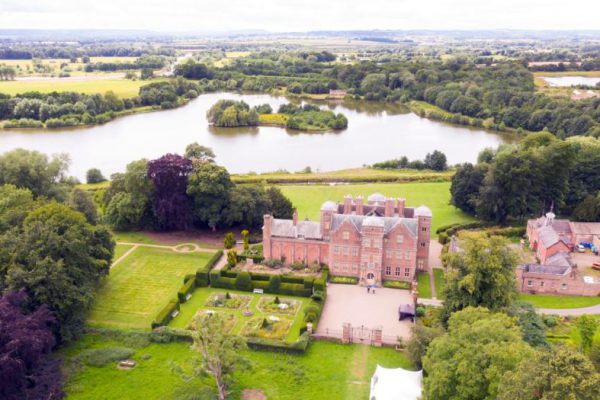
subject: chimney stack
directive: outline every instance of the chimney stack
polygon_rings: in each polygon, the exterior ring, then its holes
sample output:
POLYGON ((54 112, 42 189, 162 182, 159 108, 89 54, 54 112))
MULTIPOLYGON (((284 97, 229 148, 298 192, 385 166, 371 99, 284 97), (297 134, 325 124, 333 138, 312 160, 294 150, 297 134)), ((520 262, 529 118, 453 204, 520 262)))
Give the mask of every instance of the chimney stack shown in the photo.
POLYGON ((351 195, 347 195, 345 196, 344 197, 344 202, 343 213, 346 214, 351 214, 352 212, 352 197, 351 195))
POLYGON ((356 214, 359 215, 364 215, 364 208, 363 210, 364 199, 362 195, 358 195, 360 196, 357 196, 355 201, 356 205, 356 214))
POLYGON ((297 210, 294 210, 293 215, 293 225, 296 226, 298 222, 298 215, 297 210))
POLYGON ((403 198, 398 198, 397 201, 398 214, 400 218, 404 217, 404 212, 406 200, 403 198))
POLYGON ((384 213, 385 217, 392 217, 394 214, 394 202, 393 198, 386 198, 385 201, 384 205, 385 205, 384 213))

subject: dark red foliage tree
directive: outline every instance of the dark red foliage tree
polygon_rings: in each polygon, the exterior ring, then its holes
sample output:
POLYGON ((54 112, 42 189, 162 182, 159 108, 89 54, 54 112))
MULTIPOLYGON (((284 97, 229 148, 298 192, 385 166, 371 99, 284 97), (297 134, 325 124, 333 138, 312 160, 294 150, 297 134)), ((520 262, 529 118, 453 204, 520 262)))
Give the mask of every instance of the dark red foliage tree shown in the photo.
POLYGON ((162 230, 181 229, 186 229, 191 226, 192 218, 192 204, 191 200, 186 193, 188 178, 192 170, 192 161, 175 154, 167 154, 159 158, 148 163, 148 175, 152 181, 154 186, 152 197, 152 201, 153 211, 156 218, 157 228, 162 230))
POLYGON ((51 327, 55 320, 51 313, 45 305, 30 313, 25 313, 23 307, 27 301, 26 291, 22 290, 17 292, 8 292, 0 298, 0 398, 8 400, 19 399, 59 399, 65 396, 62 390, 62 379, 59 362, 49 354, 56 343, 51 327))

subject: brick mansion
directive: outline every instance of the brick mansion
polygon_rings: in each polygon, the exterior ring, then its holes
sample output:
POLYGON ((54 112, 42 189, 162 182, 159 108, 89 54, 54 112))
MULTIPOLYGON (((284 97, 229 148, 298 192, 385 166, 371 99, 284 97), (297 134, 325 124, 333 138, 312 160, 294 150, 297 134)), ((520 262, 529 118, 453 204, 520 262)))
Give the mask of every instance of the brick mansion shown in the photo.
POLYGON ((295 262, 328 264, 332 275, 357 277, 362 285, 373 284, 381 285, 384 280, 414 281, 418 270, 428 269, 428 262, 432 214, 429 208, 422 206, 416 208, 406 207, 404 198, 393 199, 376 193, 369 196, 366 203, 361 195, 355 198, 349 195, 345 196, 342 204, 327 200, 320 208, 320 221, 299 220, 296 211, 292 220, 274 218, 270 215, 264 215, 263 238, 263 252, 266 260, 282 260, 286 265, 295 262))

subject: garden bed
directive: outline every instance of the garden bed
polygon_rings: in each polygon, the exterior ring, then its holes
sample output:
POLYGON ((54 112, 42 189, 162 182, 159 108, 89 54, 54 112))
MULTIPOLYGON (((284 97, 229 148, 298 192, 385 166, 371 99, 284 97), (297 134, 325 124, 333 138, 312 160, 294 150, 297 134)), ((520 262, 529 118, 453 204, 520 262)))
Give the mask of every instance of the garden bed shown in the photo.
POLYGON ((383 287, 388 288, 397 289, 410 290, 411 288, 411 282, 402 281, 388 280, 384 280, 383 285, 383 287))
POLYGON ((287 336, 293 321, 286 319, 273 316, 269 316, 267 317, 261 317, 253 318, 244 325, 241 331, 241 335, 249 337, 255 337, 267 339, 283 339, 287 336))
POLYGON ((251 300, 251 296, 247 296, 243 295, 218 292, 211 295, 205 304, 206 307, 215 308, 219 308, 238 309, 247 307, 251 300))
POLYGON ((269 296, 267 297, 261 297, 257 306, 257 309, 265 313, 274 313, 290 315, 296 315, 300 307, 299 302, 295 300, 284 298, 280 298, 277 296, 273 297, 269 296))

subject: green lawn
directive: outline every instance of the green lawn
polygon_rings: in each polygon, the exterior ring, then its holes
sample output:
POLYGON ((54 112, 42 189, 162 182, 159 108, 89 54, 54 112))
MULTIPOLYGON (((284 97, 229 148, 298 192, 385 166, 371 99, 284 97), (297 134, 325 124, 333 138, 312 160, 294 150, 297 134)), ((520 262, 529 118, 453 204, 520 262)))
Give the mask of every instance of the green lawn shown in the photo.
POLYGON ((116 242, 121 242, 145 244, 149 244, 171 246, 177 246, 178 244, 189 243, 194 243, 202 248, 209 249, 220 249, 223 247, 213 245, 199 241, 197 236, 195 236, 186 232, 172 232, 155 237, 148 233, 143 231, 113 231, 113 237, 116 242))
POLYGON ((200 267, 206 264, 213 254, 207 253, 176 253, 167 249, 139 247, 121 262, 111 269, 110 274, 99 289, 96 297, 95 304, 89 316, 88 322, 94 326, 121 328, 149 328, 153 319, 169 300, 175 297, 178 290, 182 285, 185 274, 194 273, 200 267))
MULTIPOLYGON (((115 241, 120 242, 124 242, 146 244, 162 244, 155 240, 151 237, 145 233, 140 231, 125 231, 121 232, 113 231, 113 237, 115 241)), ((173 245, 171 242, 169 245, 173 245)))
POLYGON ((181 305, 180 313, 168 326, 179 328, 186 328, 198 310, 203 310, 210 309, 215 311, 234 315, 236 319, 236 323, 232 329, 231 333, 238 334, 246 322, 250 319, 257 317, 268 317, 273 314, 283 319, 293 319, 293 323, 285 340, 291 342, 295 342, 299 337, 299 330, 302 324, 304 314, 304 310, 310 299, 297 297, 285 296, 278 296, 280 300, 291 299, 298 301, 302 303, 298 311, 295 315, 290 315, 274 313, 265 313, 259 310, 257 307, 261 297, 266 297, 273 298, 273 295, 260 295, 247 292, 241 292, 224 289, 200 288, 194 291, 191 299, 181 305), (211 294, 216 293, 227 293, 253 297, 248 307, 255 314, 251 317, 242 316, 243 308, 235 309, 205 307, 205 305, 211 294))
POLYGON ((434 277, 434 282, 436 294, 436 298, 438 299, 442 299, 444 298, 443 294, 444 276, 444 270, 440 268, 435 268, 433 269, 434 277))
POLYGON ((113 260, 114 261, 121 257, 124 254, 134 246, 130 245, 125 245, 117 244, 115 247, 115 254, 113 260))
POLYGON ((433 183, 373 183, 330 186, 326 185, 302 185, 280 186, 281 190, 292 202, 297 209, 301 219, 307 217, 313 220, 319 220, 320 206, 327 200, 342 202, 344 195, 349 194, 354 196, 361 195, 365 196, 365 201, 370 194, 377 192, 387 196, 400 197, 406 198, 407 207, 417 207, 423 204, 427 206, 432 210, 433 216, 431 233, 432 237, 437 236, 434 231, 440 226, 455 223, 463 223, 475 220, 450 204, 450 182, 435 182, 433 183))
POLYGON ((536 307, 541 308, 555 308, 559 309, 576 308, 587 307, 600 304, 600 297, 568 296, 535 295, 523 294, 519 294, 519 300, 530 302, 536 307))
POLYGON ((57 91, 59 92, 70 91, 87 94, 104 93, 108 91, 112 91, 118 96, 124 98, 130 98, 138 95, 140 87, 149 83, 152 81, 137 80, 135 81, 123 79, 105 79, 83 80, 57 80, 8 81, 0 81, 0 93, 14 95, 30 91, 37 91, 47 93, 57 91))
MULTIPOLYGON (((250 361, 251 368, 236 372, 231 400, 239 400, 242 389, 261 389, 268 399, 287 400, 307 399, 316 400, 362 400, 368 398, 370 378, 377 364, 387 367, 411 367, 410 363, 403 354, 388 348, 378 348, 361 345, 343 345, 326 342, 313 342, 305 355, 291 355, 280 353, 245 350, 241 354, 250 361)), ((136 351, 132 357, 138 364, 133 370, 125 371, 117 369, 114 362, 102 367, 83 366, 78 364, 68 370, 72 371, 66 386, 68 398, 76 400, 107 399, 131 400, 136 399, 186 399, 191 394, 198 395, 207 385, 214 386, 209 379, 185 382, 171 370, 173 365, 188 366, 194 354, 186 343, 152 344, 146 346, 110 339, 94 334, 89 334, 63 351, 67 359, 66 366, 71 367, 70 361, 83 350, 91 348, 122 347, 133 347, 136 351)))
POLYGON ((418 283, 417 287, 418 291, 418 297, 421 298, 426 298, 428 299, 432 297, 431 290, 430 281, 430 277, 428 272, 419 272, 418 275, 418 283))

